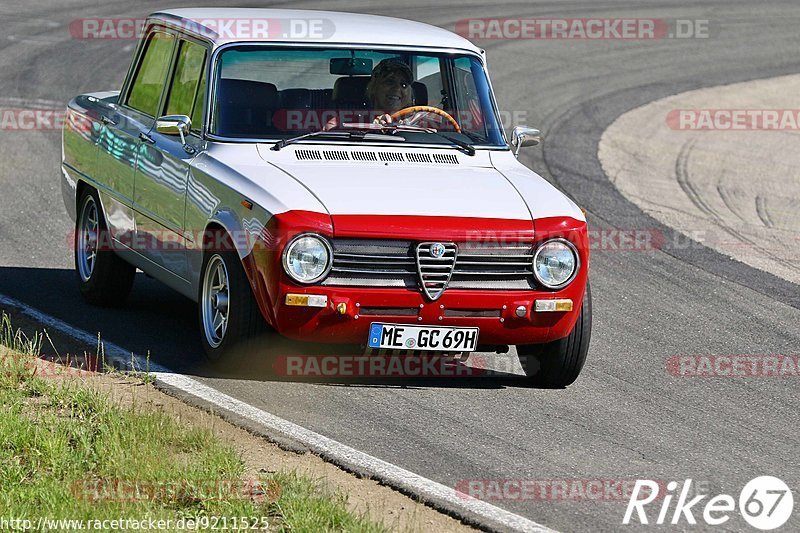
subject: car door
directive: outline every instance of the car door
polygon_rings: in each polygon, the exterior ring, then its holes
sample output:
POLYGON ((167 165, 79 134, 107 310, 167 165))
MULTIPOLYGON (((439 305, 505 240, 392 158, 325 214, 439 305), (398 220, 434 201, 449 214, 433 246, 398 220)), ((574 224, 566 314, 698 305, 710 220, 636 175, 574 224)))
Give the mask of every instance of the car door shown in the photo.
POLYGON ((171 57, 175 37, 164 32, 152 31, 143 42, 139 54, 131 68, 129 82, 120 95, 118 101, 105 107, 101 116, 95 174, 101 186, 108 187, 107 192, 100 188, 109 228, 116 239, 129 246, 135 247, 135 227, 133 211, 135 170, 140 152, 141 139, 152 127, 169 63, 164 63, 163 59, 171 57))
POLYGON ((184 234, 186 191, 190 164, 200 151, 202 146, 200 131, 203 109, 204 84, 208 51, 204 43, 185 37, 179 37, 165 87, 165 93, 160 105, 158 115, 182 115, 192 118, 191 130, 184 136, 160 133, 154 123, 143 138, 135 179, 134 199, 137 206, 136 223, 138 232, 147 234, 148 245, 146 251, 148 258, 184 280, 188 279, 186 251, 188 236, 184 234))

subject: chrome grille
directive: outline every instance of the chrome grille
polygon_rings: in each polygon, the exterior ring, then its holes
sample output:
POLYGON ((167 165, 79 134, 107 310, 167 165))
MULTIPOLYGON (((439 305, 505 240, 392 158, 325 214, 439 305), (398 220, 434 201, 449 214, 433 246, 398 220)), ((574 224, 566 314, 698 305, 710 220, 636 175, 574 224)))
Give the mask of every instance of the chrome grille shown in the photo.
POLYGON ((421 286, 426 295, 432 300, 438 299, 447 287, 453 273, 459 248, 453 243, 424 242, 416 245, 416 262, 421 286), (441 254, 436 255, 433 250, 439 246, 441 254))
POLYGON ((334 258, 331 272, 323 283, 327 285, 348 286, 398 287, 417 288, 416 264, 411 249, 413 245, 412 241, 360 239, 333 239, 334 258))
POLYGON ((519 276, 532 274, 532 255, 530 247, 508 247, 504 248, 484 248, 468 249, 463 251, 463 256, 458 259, 454 273, 465 276, 473 275, 488 276, 519 276))
MULTIPOLYGON (((417 268, 416 251, 418 244, 407 240, 350 239, 333 239, 334 260, 331 273, 322 284, 337 286, 391 287, 421 288, 420 274, 417 268)), ((458 250, 447 289, 496 290, 528 290, 536 288, 531 266, 533 251, 530 245, 501 244, 477 247, 471 244, 455 243, 458 250)), ((433 283, 434 278, 441 280, 446 276, 428 276, 432 287, 442 285, 433 283)), ((426 268, 426 272, 436 272, 435 268, 426 268)), ((436 263, 427 259, 424 264, 436 263)))

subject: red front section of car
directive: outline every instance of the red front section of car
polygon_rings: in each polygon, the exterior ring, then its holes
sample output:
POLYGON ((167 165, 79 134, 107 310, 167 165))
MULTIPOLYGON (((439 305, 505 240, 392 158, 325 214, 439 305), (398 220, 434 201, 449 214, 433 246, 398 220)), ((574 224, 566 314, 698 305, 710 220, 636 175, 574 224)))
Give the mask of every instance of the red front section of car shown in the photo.
POLYGON ((586 222, 567 217, 537 219, 533 224, 529 221, 459 217, 416 217, 342 215, 330 217, 320 213, 291 211, 272 218, 253 251, 243 262, 264 318, 282 335, 304 341, 356 344, 365 344, 371 322, 442 326, 468 326, 480 328, 479 341, 481 345, 507 345, 544 343, 567 336, 575 325, 583 300, 589 264, 588 236, 586 222), (580 265, 577 275, 570 284, 559 290, 474 290, 449 288, 433 302, 420 289, 306 285, 295 283, 282 269, 281 254, 289 240, 298 233, 317 233, 328 238, 402 239, 415 241, 474 242, 523 242, 534 245, 559 236, 568 240, 578 249, 580 265), (290 306, 286 304, 286 294, 325 295, 328 305, 323 308, 290 306), (535 300, 572 299, 572 312, 538 312, 533 309, 535 300), (519 306, 526 308, 523 316, 517 316, 519 306))

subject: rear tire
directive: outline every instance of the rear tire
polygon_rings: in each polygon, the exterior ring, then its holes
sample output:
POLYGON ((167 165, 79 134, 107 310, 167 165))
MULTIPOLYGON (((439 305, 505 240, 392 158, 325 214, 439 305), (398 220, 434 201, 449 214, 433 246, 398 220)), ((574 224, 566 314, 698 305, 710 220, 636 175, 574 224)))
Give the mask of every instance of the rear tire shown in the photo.
POLYGON ((78 204, 74 248, 75 268, 81 294, 89 304, 101 306, 115 306, 123 304, 131 290, 135 276, 136 268, 123 260, 111 248, 111 240, 97 192, 93 189, 87 187, 80 196, 78 204))
POLYGON ((586 361, 591 335, 592 315, 591 292, 590 287, 587 281, 582 307, 576 323, 573 329, 567 337, 545 344, 516 346, 524 370, 531 384, 543 388, 563 388, 572 384, 578 377, 586 361))
POLYGON ((232 251, 208 250, 204 256, 202 274, 200 280, 198 312, 203 347, 209 361, 214 364, 228 362, 234 352, 248 352, 255 348, 255 340, 269 329, 259 309, 238 254, 232 251))

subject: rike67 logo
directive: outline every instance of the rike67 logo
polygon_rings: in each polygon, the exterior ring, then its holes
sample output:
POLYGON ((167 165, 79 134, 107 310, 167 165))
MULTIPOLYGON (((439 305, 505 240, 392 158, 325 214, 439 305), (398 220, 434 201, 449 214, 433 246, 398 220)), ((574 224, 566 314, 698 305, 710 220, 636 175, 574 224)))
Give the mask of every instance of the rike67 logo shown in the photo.
MULTIPOLYGON (((652 508, 649 517, 645 507, 658 499, 661 505, 654 523, 660 525, 667 523, 674 525, 694 525, 699 523, 695 514, 700 515, 705 524, 713 526, 725 524, 737 508, 737 503, 733 496, 721 494, 712 497, 702 506, 701 502, 710 495, 701 494, 689 499, 692 483, 692 479, 686 479, 680 489, 677 481, 667 482, 665 494, 658 494, 663 485, 651 480, 636 480, 623 520, 624 525, 631 524, 634 514, 640 524, 650 524, 653 519, 652 508), (677 500, 674 509, 670 509, 676 496, 677 500)), ((791 516, 793 509, 793 496, 791 490, 781 479, 770 476, 760 476, 749 481, 740 492, 738 500, 738 511, 749 525, 760 530, 772 530, 783 526, 791 516)))

